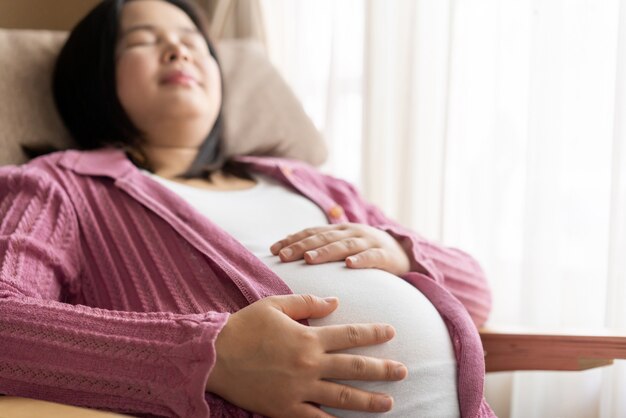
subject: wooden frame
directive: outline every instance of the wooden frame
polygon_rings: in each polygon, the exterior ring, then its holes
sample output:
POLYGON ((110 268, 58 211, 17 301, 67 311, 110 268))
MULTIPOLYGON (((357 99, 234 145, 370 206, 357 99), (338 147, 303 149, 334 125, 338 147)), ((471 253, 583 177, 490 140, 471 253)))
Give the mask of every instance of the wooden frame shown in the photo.
POLYGON ((130 417, 127 415, 123 415, 91 409, 83 408, 55 403, 32 399, 8 396, 0 396, 0 418, 39 418, 43 417, 48 418, 119 418, 130 417))
POLYGON ((564 371, 578 371, 612 364, 615 359, 626 359, 626 332, 561 332, 540 332, 520 329, 514 330, 509 329, 500 331, 496 328, 481 328, 480 334, 485 354, 486 372, 529 370, 564 371))

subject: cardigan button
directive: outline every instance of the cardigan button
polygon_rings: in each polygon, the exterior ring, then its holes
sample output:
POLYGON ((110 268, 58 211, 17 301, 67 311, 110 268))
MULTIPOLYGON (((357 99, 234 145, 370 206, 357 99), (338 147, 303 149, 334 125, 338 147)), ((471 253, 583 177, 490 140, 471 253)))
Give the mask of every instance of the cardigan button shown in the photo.
POLYGON ((344 211, 342 207, 339 205, 335 205, 328 211, 328 215, 333 219, 339 219, 344 215, 344 211))

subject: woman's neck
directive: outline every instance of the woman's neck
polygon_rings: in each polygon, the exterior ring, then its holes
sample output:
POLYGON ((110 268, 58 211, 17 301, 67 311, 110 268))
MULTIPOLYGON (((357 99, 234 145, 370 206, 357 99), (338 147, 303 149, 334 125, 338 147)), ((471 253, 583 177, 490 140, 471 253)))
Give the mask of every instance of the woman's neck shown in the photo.
POLYGON ((197 155, 199 149, 196 147, 178 147, 172 146, 142 145, 142 151, 154 173, 164 178, 173 179, 185 173, 190 167, 197 155))
POLYGON ((165 178, 172 179, 187 172, 194 161, 211 128, 207 123, 206 118, 192 117, 184 118, 164 117, 158 120, 154 120, 149 125, 149 129, 143 129, 140 141, 141 150, 155 174, 165 178))
POLYGON ((199 188, 225 191, 232 190, 243 190, 253 187, 257 182, 253 180, 240 178, 230 175, 226 175, 223 171, 219 170, 213 172, 211 176, 206 178, 195 178, 189 179, 181 178, 180 175, 185 173, 189 168, 195 159, 198 152, 198 148, 190 147, 173 147, 148 145, 141 148, 155 175, 190 186, 199 188))

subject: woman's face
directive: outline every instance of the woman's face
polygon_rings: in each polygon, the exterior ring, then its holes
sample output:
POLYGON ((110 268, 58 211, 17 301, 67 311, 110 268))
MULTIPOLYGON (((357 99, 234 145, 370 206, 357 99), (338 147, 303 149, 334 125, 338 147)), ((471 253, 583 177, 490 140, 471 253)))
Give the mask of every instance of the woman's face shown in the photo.
POLYGON ((150 141, 150 134, 164 125, 175 126, 180 123, 200 124, 198 129, 205 132, 197 138, 184 137, 172 138, 155 135, 163 143, 151 145, 168 146, 199 146, 211 129, 218 115, 221 103, 221 85, 219 69, 217 63, 210 53, 204 38, 187 14, 176 6, 161 0, 134 0, 126 3, 123 7, 116 51, 116 71, 117 93, 122 106, 131 120, 140 131, 148 134, 145 139, 150 141), (197 143, 180 143, 180 141, 192 141, 197 143))

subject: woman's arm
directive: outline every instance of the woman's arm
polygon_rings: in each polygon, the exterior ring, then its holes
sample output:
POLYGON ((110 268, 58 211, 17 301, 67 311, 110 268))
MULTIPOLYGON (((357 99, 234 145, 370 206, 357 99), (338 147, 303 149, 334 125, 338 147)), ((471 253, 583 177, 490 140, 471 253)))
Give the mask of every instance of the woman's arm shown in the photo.
POLYGON ((308 402, 355 410, 382 411, 391 408, 390 399, 384 395, 365 392, 322 380, 326 378, 365 380, 401 380, 406 374, 406 368, 396 362, 330 353, 337 349, 376 344, 390 340, 394 332, 373 324, 314 328, 301 325, 296 320, 327 315, 338 305, 336 300, 324 302, 315 298, 292 295, 263 299, 232 315, 214 312, 202 314, 140 313, 113 311, 63 303, 69 294, 79 292, 82 260, 78 223, 74 208, 64 190, 46 174, 33 168, 0 168, 0 393, 130 413, 147 413, 164 416, 207 417, 210 412, 204 397, 205 390, 213 392, 244 408, 275 416, 320 415, 308 402))
POLYGON ((300 175, 308 182, 319 187, 325 199, 332 198, 340 207, 350 223, 326 225, 314 225, 302 231, 297 231, 274 244, 270 249, 274 255, 280 255, 282 261, 291 261, 304 258, 307 263, 316 264, 332 261, 345 260, 348 267, 355 268, 378 268, 400 276, 413 272, 422 274, 434 280, 455 296, 467 310, 476 326, 482 325, 486 320, 491 308, 491 294, 483 271, 475 259, 466 253, 457 249, 449 248, 425 239, 413 231, 386 217, 380 209, 365 200, 353 185, 343 180, 320 174, 312 167, 301 165, 300 175), (291 250, 290 254, 285 253, 286 247, 291 250), (314 260, 310 254, 316 255, 314 260))
POLYGON ((486 320, 491 309, 491 292, 483 270, 474 258, 461 250, 447 247, 425 239, 413 231, 388 218, 380 209, 363 198, 353 185, 343 180, 332 179, 331 183, 338 201, 351 221, 365 223, 387 232, 400 243, 409 257, 411 264, 410 271, 423 274, 431 278, 447 289, 465 306, 476 326, 481 326, 486 320))
POLYGON ((8 167, 0 170, 0 393, 37 398, 64 403, 134 413, 140 412, 166 416, 206 417, 209 413, 204 397, 204 384, 215 361, 214 343, 218 333, 228 319, 228 314, 212 312, 202 314, 180 315, 169 313, 140 313, 112 311, 62 303, 68 294, 78 290, 81 271, 81 249, 77 219, 66 194, 47 174, 31 169, 8 167))

